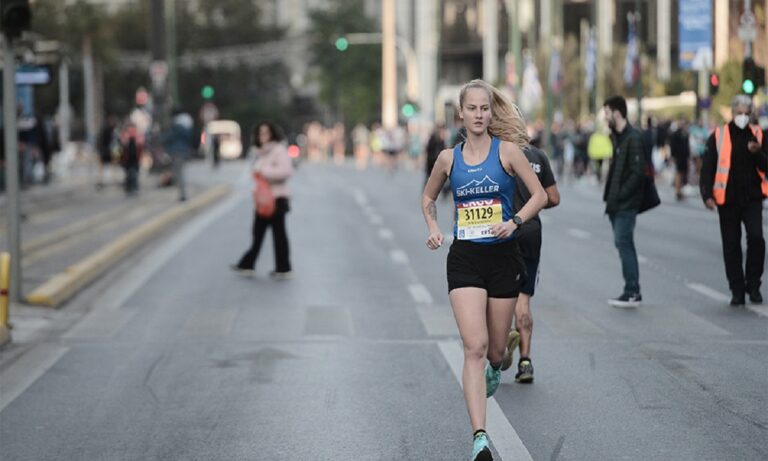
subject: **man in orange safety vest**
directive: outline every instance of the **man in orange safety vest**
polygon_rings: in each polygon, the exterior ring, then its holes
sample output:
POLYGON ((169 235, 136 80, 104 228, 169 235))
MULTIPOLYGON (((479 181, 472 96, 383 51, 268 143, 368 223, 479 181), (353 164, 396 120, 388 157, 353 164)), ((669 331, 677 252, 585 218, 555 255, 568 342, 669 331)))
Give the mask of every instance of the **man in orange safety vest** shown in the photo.
POLYGON ((765 175, 768 168, 768 143, 764 142, 762 132, 758 126, 749 124, 753 107, 751 97, 737 94, 732 103, 733 121, 715 129, 709 138, 703 160, 700 181, 701 194, 707 208, 718 211, 726 274, 732 294, 731 305, 745 305, 745 294, 749 294, 750 302, 760 304, 763 300, 760 290, 765 258, 765 241, 763 235, 762 215, 763 201, 768 195, 768 180, 765 175), (743 269, 741 240, 742 222, 747 235, 746 267, 743 269))

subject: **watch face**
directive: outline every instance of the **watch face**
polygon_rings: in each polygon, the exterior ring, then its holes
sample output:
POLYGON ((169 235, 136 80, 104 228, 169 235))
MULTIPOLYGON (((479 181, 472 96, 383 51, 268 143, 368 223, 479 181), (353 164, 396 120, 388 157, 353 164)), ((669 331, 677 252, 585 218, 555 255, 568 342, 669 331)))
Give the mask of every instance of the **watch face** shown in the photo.
POLYGON ((523 223, 522 218, 518 217, 520 216, 515 215, 514 217, 513 215, 512 221, 518 226, 519 226, 523 223))

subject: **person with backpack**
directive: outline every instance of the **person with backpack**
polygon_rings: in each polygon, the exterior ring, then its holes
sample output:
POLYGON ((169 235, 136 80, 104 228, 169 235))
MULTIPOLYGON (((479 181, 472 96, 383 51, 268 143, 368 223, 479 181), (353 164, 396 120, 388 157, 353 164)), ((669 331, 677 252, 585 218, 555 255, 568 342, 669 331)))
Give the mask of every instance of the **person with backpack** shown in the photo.
POLYGON ((636 218, 642 206, 647 162, 642 133, 628 123, 626 100, 621 96, 613 96, 605 101, 603 107, 606 120, 611 131, 614 151, 605 186, 603 198, 606 204, 606 212, 611 222, 615 244, 620 256, 623 277, 625 282, 622 294, 608 301, 612 307, 638 307, 642 300, 639 279, 639 268, 637 254, 634 242, 634 233, 636 218))

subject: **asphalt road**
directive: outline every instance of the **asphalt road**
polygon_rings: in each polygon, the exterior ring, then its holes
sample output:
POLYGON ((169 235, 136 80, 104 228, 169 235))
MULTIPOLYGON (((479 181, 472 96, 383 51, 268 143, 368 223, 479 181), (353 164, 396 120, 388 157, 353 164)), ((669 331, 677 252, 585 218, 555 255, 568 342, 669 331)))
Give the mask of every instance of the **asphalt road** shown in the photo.
MULTIPOLYGON (((251 221, 248 176, 229 168, 236 191, 232 197, 130 258, 116 275, 60 312, 83 312, 65 328, 42 336, 0 367, 0 458, 4 460, 220 460, 246 459, 329 460, 467 460, 472 439, 460 386, 461 350, 448 302, 444 270, 447 245, 432 253, 425 247, 426 231, 419 207, 422 176, 416 172, 359 171, 330 165, 302 165, 292 183, 294 197, 288 223, 295 279, 275 282, 266 275, 274 268, 271 240, 267 239, 254 278, 243 278, 227 269, 248 246, 251 221)), ((544 243, 540 282, 533 300, 535 384, 517 385, 510 369, 489 406, 488 428, 497 459, 574 460, 759 460, 768 458, 768 319, 765 307, 729 308, 716 216, 695 202, 666 204, 640 217, 636 233, 644 304, 636 310, 611 309, 605 301, 621 292, 620 264, 596 185, 562 185, 562 206, 544 212, 544 243)), ((441 201, 438 213, 444 231, 451 230, 450 203, 441 201)))

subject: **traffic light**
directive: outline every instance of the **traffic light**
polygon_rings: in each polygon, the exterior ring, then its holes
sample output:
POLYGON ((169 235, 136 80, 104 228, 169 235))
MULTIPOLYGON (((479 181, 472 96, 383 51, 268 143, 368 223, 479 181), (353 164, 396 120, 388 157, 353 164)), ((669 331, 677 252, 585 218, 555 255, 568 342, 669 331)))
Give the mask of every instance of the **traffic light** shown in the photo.
POLYGON ((751 58, 745 58, 742 65, 742 90, 745 94, 749 95, 753 95, 755 93, 756 85, 754 80, 755 68, 755 61, 751 58))
POLYGON ((342 36, 342 37, 337 38, 335 42, 335 45, 338 51, 346 51, 349 45, 349 42, 347 38, 342 36))
POLYGON ((750 95, 754 95, 760 87, 765 86, 765 69, 759 65, 750 57, 744 59, 742 67, 742 89, 745 94, 750 95))
POLYGON ((412 117, 415 115, 416 109, 413 103, 406 103, 402 106, 401 111, 403 117, 408 118, 412 117))
POLYGON ((201 95, 204 99, 209 100, 213 98, 215 92, 213 87, 209 85, 205 85, 201 90, 201 95))
POLYGON ((718 93, 719 89, 719 77, 716 73, 712 73, 710 76, 710 88, 709 95, 714 96, 718 93))
POLYGON ((11 39, 20 37, 22 31, 29 30, 31 25, 31 13, 29 0, 0 0, 0 15, 1 13, 0 23, 3 31, 7 38, 11 39))

